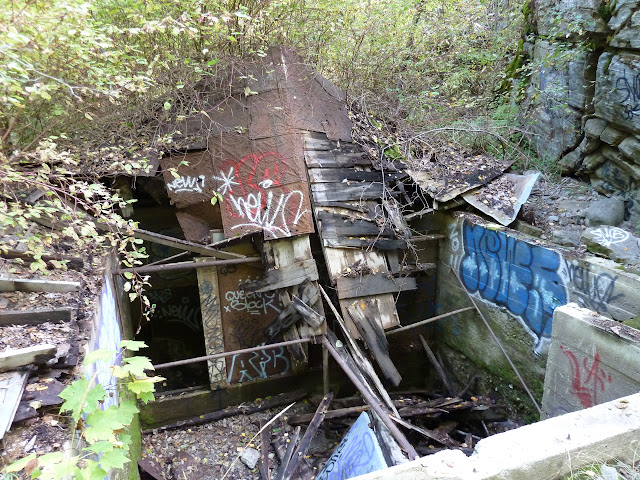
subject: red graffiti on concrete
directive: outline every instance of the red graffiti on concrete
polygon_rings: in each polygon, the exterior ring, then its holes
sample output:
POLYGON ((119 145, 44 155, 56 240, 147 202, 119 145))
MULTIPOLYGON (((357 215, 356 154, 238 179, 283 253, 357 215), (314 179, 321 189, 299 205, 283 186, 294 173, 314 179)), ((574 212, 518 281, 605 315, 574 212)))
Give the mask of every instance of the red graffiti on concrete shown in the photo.
POLYGON ((217 190, 226 200, 225 205, 228 215, 240 221, 231 228, 250 227, 256 227, 270 232, 275 236, 290 236, 290 226, 297 224, 305 213, 304 206, 304 193, 298 190, 288 190, 282 183, 286 168, 285 159, 277 151, 262 154, 250 154, 239 161, 229 160, 225 161, 218 175, 212 178, 220 183, 217 190))
POLYGON ((597 397, 598 391, 604 392, 605 388, 605 383, 611 383, 612 379, 610 374, 607 374, 600 366, 600 357, 598 353, 595 354, 590 366, 587 365, 588 357, 584 357, 581 364, 573 352, 561 346, 560 348, 569 360, 571 368, 572 384, 571 393, 577 396, 583 406, 587 408, 597 404, 597 397))

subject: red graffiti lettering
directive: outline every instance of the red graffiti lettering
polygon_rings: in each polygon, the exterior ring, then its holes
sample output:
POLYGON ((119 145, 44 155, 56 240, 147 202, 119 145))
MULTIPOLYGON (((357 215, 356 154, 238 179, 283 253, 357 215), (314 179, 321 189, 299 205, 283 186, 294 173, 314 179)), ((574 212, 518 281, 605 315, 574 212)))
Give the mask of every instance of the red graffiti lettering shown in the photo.
POLYGON ((605 388, 605 382, 611 383, 612 379, 610 374, 607 374, 600 366, 600 357, 598 353, 595 354, 590 366, 588 366, 588 358, 584 357, 581 364, 573 352, 562 346, 560 348, 570 362, 572 382, 571 393, 577 396, 583 406, 587 408, 597 404, 597 399, 598 391, 604 392, 605 388))

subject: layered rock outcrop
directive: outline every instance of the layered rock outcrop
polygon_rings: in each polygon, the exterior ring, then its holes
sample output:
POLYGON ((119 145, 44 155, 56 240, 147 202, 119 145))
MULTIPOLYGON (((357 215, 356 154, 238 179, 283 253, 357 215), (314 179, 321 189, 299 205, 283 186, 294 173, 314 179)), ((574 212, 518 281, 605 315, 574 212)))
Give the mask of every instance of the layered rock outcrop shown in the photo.
POLYGON ((599 192, 625 201, 627 218, 640 219, 640 0, 538 0, 526 6, 531 33, 525 41, 523 50, 529 56, 532 73, 528 94, 533 122, 534 143, 539 156, 549 161, 559 161, 564 173, 577 175, 590 181, 599 192))

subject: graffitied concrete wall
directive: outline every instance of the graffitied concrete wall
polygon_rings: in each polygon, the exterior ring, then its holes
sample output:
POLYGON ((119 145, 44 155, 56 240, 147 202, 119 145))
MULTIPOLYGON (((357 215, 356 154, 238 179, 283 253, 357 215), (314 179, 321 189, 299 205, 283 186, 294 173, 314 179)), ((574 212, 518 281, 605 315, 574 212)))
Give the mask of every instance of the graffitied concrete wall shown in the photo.
MULTIPOLYGON (((117 301, 117 292, 111 274, 105 274, 100 300, 93 322, 89 340, 86 346, 86 352, 102 349, 117 350, 122 337, 122 331, 119 319, 117 301)), ((107 397, 103 405, 103 409, 118 403, 118 398, 115 380, 108 365, 103 362, 98 362, 85 368, 84 373, 86 378, 91 379, 97 372, 97 383, 103 385, 108 392, 114 394, 107 397)))
POLYGON ((556 309, 554 313, 554 326, 545 379, 542 409, 545 418, 587 408, 640 391, 640 332, 598 315, 573 303, 556 309))
MULTIPOLYGON (((438 303, 444 313, 471 304, 466 292, 473 296, 512 358, 525 377, 533 381, 536 391, 540 393, 552 331, 553 313, 557 307, 572 302, 618 321, 626 320, 637 316, 640 311, 640 294, 638 277, 624 271, 615 263, 604 259, 582 258, 573 253, 547 248, 535 240, 470 215, 458 214, 448 222, 448 240, 440 243, 438 303), (459 275, 462 285, 457 280, 454 271, 459 275)), ((512 377, 509 367, 488 330, 473 312, 468 312, 441 322, 442 340, 477 364, 484 366, 497 375, 512 377)))

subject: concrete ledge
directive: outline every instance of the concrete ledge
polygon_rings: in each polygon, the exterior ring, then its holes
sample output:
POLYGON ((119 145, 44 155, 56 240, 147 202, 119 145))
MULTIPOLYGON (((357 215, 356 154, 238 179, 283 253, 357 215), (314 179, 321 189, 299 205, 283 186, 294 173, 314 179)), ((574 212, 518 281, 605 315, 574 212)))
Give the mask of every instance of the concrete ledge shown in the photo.
POLYGON ((627 397, 536 423, 481 440, 476 447, 474 454, 470 458, 458 451, 445 451, 401 465, 358 477, 359 480, 431 480, 448 479, 471 480, 510 479, 515 480, 552 479, 594 462, 604 462, 614 459, 629 462, 640 457, 640 394, 636 394, 627 397))

